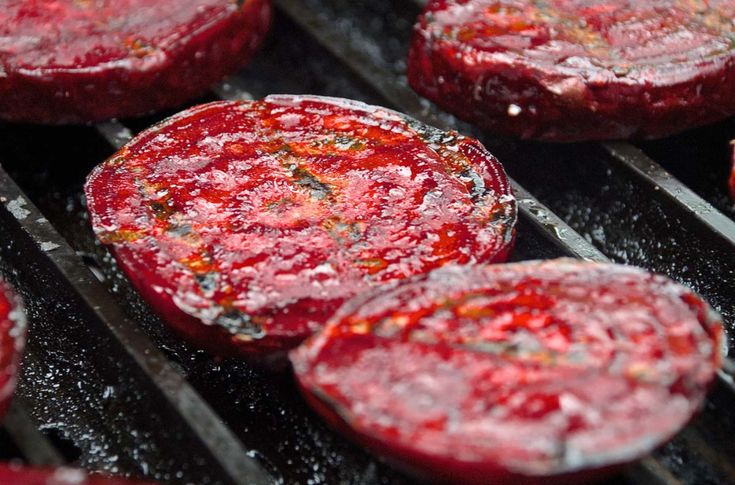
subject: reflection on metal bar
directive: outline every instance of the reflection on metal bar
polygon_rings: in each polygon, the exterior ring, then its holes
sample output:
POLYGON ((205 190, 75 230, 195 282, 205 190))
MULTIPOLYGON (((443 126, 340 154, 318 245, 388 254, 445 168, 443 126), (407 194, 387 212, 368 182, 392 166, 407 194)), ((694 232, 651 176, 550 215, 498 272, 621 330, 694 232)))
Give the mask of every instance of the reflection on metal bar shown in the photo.
POLYGON ((692 215, 708 229, 712 234, 720 237, 729 243, 735 252, 735 222, 723 214, 682 183, 657 163, 646 155, 643 151, 627 142, 616 141, 602 143, 603 147, 619 165, 627 170, 634 176, 651 186, 653 191, 660 193, 682 210, 692 215))
POLYGON ((96 124, 95 126, 98 131, 114 148, 118 149, 128 142, 133 136, 130 130, 121 123, 115 120, 108 121, 96 124))

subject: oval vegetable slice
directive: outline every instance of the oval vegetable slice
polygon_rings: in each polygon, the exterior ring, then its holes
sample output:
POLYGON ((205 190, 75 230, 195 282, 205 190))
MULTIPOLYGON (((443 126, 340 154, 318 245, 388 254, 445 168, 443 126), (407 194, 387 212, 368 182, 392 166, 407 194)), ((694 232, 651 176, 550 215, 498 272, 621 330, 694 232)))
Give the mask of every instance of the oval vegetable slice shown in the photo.
POLYGON ((27 467, 23 467, 11 464, 0 464, 0 483, 18 485, 145 485, 152 482, 131 481, 120 478, 105 477, 100 475, 90 475, 85 471, 71 468, 63 467, 55 469, 38 469, 27 467))
POLYGON ((308 96, 270 96, 261 101, 216 102, 187 110, 142 133, 90 175, 85 189, 93 227, 101 241, 111 245, 118 262, 140 292, 171 325, 199 345, 221 354, 266 353, 291 348, 322 326, 342 302, 369 287, 424 272, 449 262, 504 261, 513 239, 516 205, 501 165, 478 141, 428 127, 393 111, 346 100, 308 96))
POLYGON ((4 416, 8 409, 14 392, 22 354, 25 345, 26 325, 26 319, 20 299, 12 293, 9 287, 0 280, 0 417, 4 416))
POLYGON ((139 115, 175 106, 202 94, 213 84, 248 60, 260 44, 270 23, 270 0, 43 0, 0 0, 0 118, 15 121, 46 123, 70 123, 139 115))
POLYGON ((692 2, 680 0, 549 0, 431 0, 416 26, 408 63, 408 79, 413 88, 448 111, 499 134, 554 141, 660 137, 735 115, 735 51, 733 47, 735 0, 692 2))
POLYGON ((625 266, 554 260, 489 266, 448 266, 403 282, 388 291, 376 291, 345 304, 322 332, 291 353, 296 376, 308 401, 326 420, 358 441, 402 467, 427 476, 462 483, 509 483, 593 477, 596 471, 637 459, 673 436, 702 404, 707 388, 721 364, 722 329, 719 317, 690 290, 663 277, 625 266))

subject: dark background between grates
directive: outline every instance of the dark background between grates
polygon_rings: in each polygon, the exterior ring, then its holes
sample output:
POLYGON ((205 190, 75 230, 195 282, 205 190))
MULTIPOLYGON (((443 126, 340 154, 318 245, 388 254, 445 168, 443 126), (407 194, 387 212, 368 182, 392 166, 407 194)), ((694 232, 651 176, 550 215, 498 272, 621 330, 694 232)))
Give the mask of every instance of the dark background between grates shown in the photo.
MULTIPOLYGON (((87 173, 129 136, 166 115, 86 127, 48 127, 0 124, 0 273, 18 288, 27 303, 32 331, 17 399, 0 435, 0 457, 40 464, 69 463, 123 475, 154 478, 169 483, 307 483, 404 484, 412 481, 329 430, 300 400, 288 372, 274 374, 240 362, 214 359, 172 336, 133 291, 108 254, 95 241, 88 224, 81 188, 87 173), (10 201, 24 202, 27 215, 18 219, 4 208, 10 201)), ((671 276, 700 292, 722 313, 733 342, 735 318, 735 207, 726 197, 728 139, 735 133, 733 120, 656 142, 555 145, 495 139, 453 119, 415 96, 405 83, 405 56, 411 27, 420 7, 409 1, 376 1, 276 0, 277 10, 270 40, 251 64, 200 101, 281 93, 306 93, 348 97, 395 108, 425 121, 479 136, 500 159, 513 179, 522 210, 513 261, 570 256, 635 264, 671 276)), ((733 395, 731 384, 723 374, 701 414, 680 435, 609 483, 735 483, 733 395)))

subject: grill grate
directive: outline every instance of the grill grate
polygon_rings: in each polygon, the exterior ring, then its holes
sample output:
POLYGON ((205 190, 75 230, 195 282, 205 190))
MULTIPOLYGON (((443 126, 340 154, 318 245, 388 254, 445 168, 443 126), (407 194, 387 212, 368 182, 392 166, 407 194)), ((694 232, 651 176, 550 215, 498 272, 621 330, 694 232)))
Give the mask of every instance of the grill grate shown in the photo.
MULTIPOLYGON (((0 273, 19 288, 29 308, 32 332, 18 398, 5 425, 8 445, 0 433, 0 449, 12 449, 11 455, 38 464, 69 462, 126 475, 156 478, 169 483, 321 483, 398 484, 411 482, 330 431, 302 404, 287 373, 275 375, 240 362, 212 359, 171 335, 136 294, 89 230, 81 190, 86 173, 137 132, 164 116, 76 128, 0 125, 0 202, 21 201, 28 214, 20 219, 0 207, 0 273)), ((513 177, 521 214, 514 260, 567 256, 632 263, 669 275, 701 292, 725 315, 732 343, 735 318, 735 223, 703 199, 732 215, 719 193, 711 192, 712 183, 692 182, 696 195, 648 156, 654 157, 688 182, 692 180, 674 147, 691 146, 726 141, 728 123, 663 141, 643 144, 638 148, 624 142, 567 146, 526 143, 491 138, 441 112, 412 93, 402 73, 410 30, 420 2, 405 1, 277 0, 278 13, 266 51, 238 75, 219 85, 209 99, 259 97, 275 92, 308 93, 348 97, 392 107, 436 126, 457 129, 481 138, 513 177)), ((671 442, 611 483, 735 483, 735 471, 728 458, 735 455, 732 383, 723 374, 701 415, 671 442)))

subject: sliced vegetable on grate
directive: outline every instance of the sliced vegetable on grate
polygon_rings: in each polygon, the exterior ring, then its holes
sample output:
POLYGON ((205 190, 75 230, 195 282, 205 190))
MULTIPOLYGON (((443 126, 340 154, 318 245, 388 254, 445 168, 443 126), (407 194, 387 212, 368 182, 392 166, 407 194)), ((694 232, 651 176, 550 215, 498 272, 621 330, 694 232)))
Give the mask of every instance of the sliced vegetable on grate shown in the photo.
POLYGON ((413 88, 451 113, 499 134, 553 141, 660 137, 723 119, 735 113, 735 51, 733 47, 735 0, 696 2, 680 0, 599 0, 591 1, 569 0, 431 0, 418 21, 409 55, 408 78, 413 88))
POLYGON ((581 478, 590 479, 641 457, 672 437, 699 409, 721 363, 723 333, 719 316, 690 290, 666 278, 631 267, 564 259, 499 265, 447 266, 402 282, 387 291, 377 291, 358 297, 341 308, 322 332, 291 353, 296 377, 310 405, 333 426, 398 466, 425 477, 462 483, 560 482, 581 478))
POLYGON ((85 189, 93 227, 100 240, 111 247, 117 261, 139 291, 172 327, 198 345, 217 353, 247 355, 278 352, 292 348, 321 327, 343 301, 371 287, 427 271, 449 262, 462 263, 504 261, 513 242, 516 205, 501 165, 478 141, 454 133, 440 131, 387 109, 330 97, 272 95, 260 101, 216 102, 189 109, 145 131, 91 173, 85 189))
POLYGON ((104 0, 100 1, 60 0, 32 1, 0 0, 0 119, 39 123, 75 123, 141 115, 177 106, 202 94, 214 83, 235 70, 250 58, 263 39, 270 23, 270 0, 182 0, 104 0))

